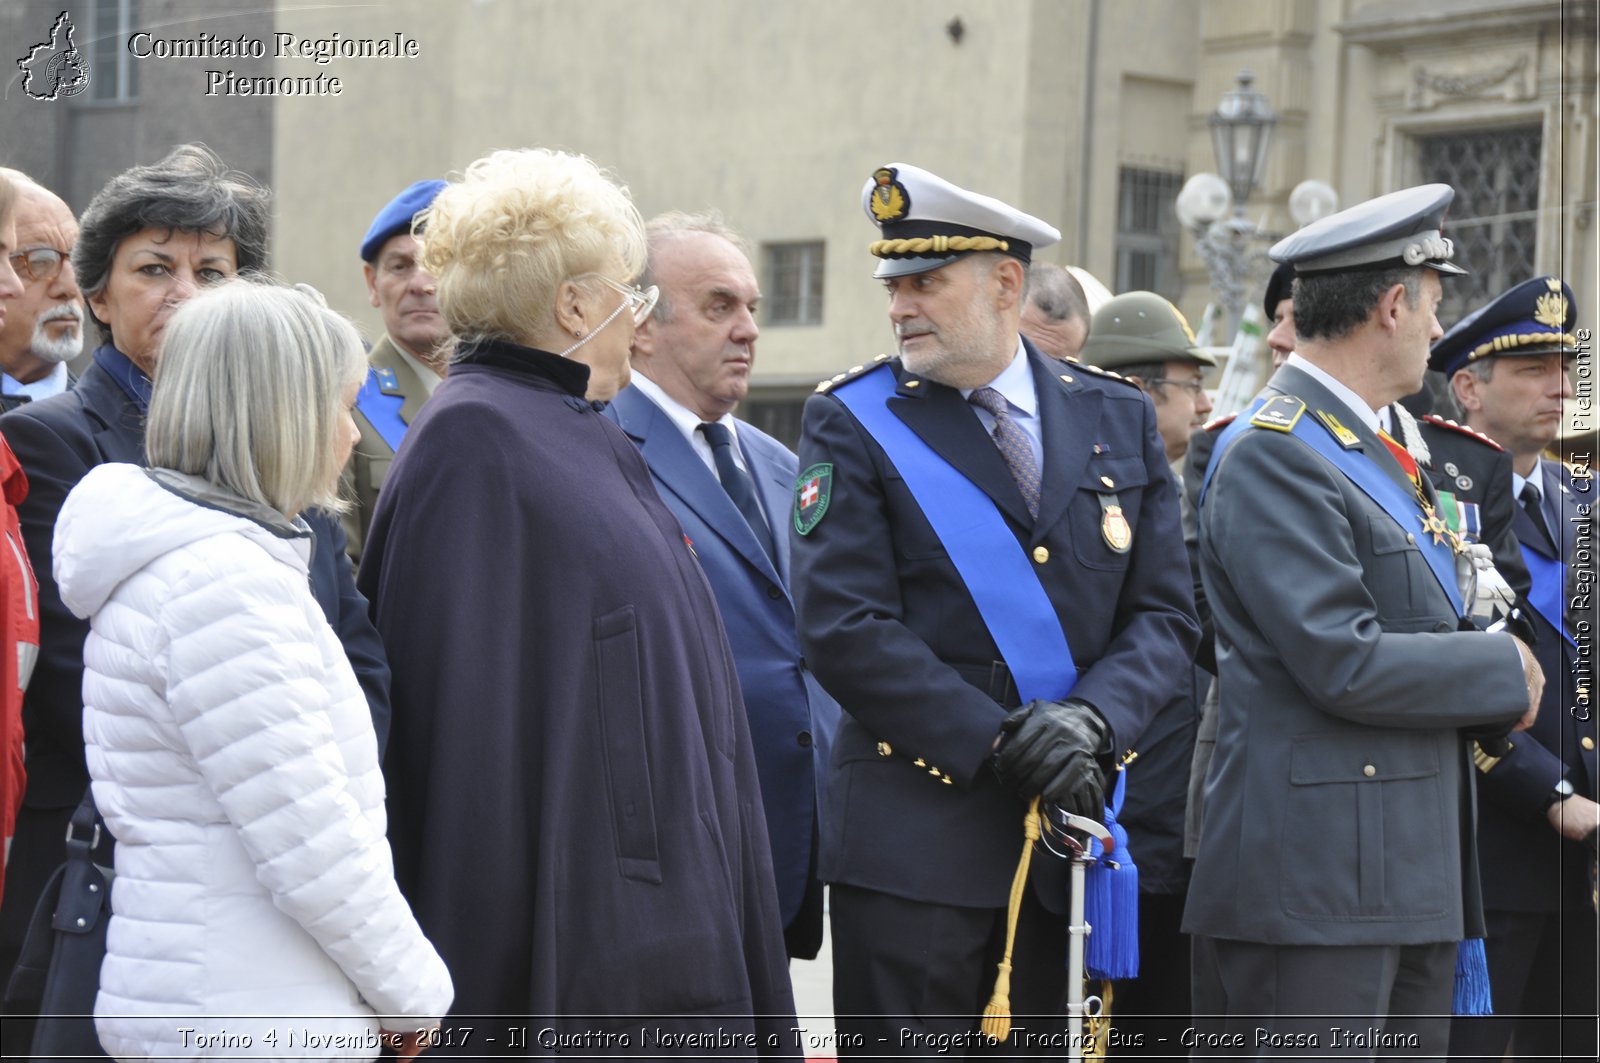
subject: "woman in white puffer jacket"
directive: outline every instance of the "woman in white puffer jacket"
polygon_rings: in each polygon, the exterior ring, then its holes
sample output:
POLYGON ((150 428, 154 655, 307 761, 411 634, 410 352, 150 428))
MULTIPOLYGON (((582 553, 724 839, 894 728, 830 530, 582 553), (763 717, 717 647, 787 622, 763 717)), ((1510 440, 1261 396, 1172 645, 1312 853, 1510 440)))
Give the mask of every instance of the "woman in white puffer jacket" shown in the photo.
POLYGON ((105 1050, 118 1060, 202 1056, 368 1059, 378 1056, 380 1031, 403 1035, 401 1057, 416 1054, 452 1002, 451 978, 396 887, 386 832, 384 788, 368 706, 338 639, 307 588, 311 533, 295 515, 309 506, 335 504, 337 476, 358 436, 349 413, 366 368, 358 336, 349 322, 300 292, 263 283, 235 280, 191 299, 169 319, 147 424, 148 470, 120 463, 97 466, 70 492, 55 530, 54 568, 64 603, 93 624, 85 649, 84 731, 95 800, 117 842, 108 945, 96 1006, 96 1027, 105 1050))

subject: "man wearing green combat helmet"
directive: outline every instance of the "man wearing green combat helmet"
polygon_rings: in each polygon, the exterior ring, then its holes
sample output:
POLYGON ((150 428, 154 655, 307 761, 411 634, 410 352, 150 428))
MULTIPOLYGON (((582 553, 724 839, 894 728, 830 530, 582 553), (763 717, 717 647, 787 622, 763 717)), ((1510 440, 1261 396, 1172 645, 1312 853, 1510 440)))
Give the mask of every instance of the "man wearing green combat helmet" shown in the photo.
POLYGON ((1203 423, 1213 407, 1201 381, 1204 368, 1216 364, 1213 358, 1195 343, 1195 336, 1180 311, 1164 297, 1145 290, 1120 294, 1103 305, 1094 315, 1089 338, 1080 355, 1083 361, 1131 379, 1150 396, 1157 415, 1157 426, 1169 463, 1181 460, 1187 451, 1189 435, 1203 423))

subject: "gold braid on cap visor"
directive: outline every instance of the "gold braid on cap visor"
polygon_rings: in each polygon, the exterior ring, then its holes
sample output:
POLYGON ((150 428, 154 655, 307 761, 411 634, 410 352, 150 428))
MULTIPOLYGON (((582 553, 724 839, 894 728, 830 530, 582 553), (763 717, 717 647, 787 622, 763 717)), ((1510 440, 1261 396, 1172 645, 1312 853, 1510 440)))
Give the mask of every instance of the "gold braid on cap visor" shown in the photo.
POLYGON ((1500 336, 1475 348, 1466 360, 1470 363, 1491 354, 1501 353, 1523 347, 1539 344, 1559 343, 1568 348, 1576 348, 1577 344, 1575 335, 1558 332, 1542 332, 1500 336))
POLYGON ((916 254, 979 251, 1009 251, 1008 241, 986 236, 937 236, 902 239, 882 239, 869 244, 869 253, 879 258, 897 254, 916 254))

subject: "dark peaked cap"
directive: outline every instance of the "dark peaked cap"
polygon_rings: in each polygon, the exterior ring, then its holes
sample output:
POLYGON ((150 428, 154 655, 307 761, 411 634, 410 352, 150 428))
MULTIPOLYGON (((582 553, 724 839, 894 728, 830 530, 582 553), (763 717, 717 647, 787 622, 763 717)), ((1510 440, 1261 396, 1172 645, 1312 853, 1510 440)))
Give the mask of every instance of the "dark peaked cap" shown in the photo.
POLYGON ((1543 355, 1557 353, 1571 355, 1578 353, 1576 337, 1572 333, 1578 315, 1570 287, 1554 276, 1540 276, 1517 285, 1459 321, 1431 348, 1429 367, 1448 375, 1484 357, 1543 355))
POLYGON ((1455 249, 1452 241, 1440 235, 1444 216, 1455 194, 1451 187, 1444 184, 1428 184, 1386 194, 1316 221, 1276 243, 1268 253, 1275 262, 1292 265, 1298 276, 1401 266, 1426 266, 1444 274, 1464 274, 1468 271, 1450 261, 1455 249))

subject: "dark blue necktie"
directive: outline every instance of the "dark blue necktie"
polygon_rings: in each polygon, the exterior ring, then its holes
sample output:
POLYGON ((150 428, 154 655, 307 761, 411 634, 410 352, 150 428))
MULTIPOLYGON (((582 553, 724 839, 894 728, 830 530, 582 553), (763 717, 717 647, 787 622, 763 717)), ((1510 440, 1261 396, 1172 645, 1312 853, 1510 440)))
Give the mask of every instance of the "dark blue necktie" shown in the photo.
MULTIPOLYGON (((1525 482, 1519 496, 1522 506, 1540 533, 1545 545, 1556 560, 1562 560, 1551 535, 1548 524, 1542 510, 1542 496, 1532 482, 1525 482)), ((1540 471, 1536 470, 1534 475, 1541 475, 1540 471)))
POLYGON ((733 455, 731 434, 726 426, 720 423, 708 422, 698 426, 711 448, 718 476, 724 489, 741 513, 770 560, 776 563, 776 554, 771 532, 757 500, 753 481, 747 472, 738 465, 733 455))

